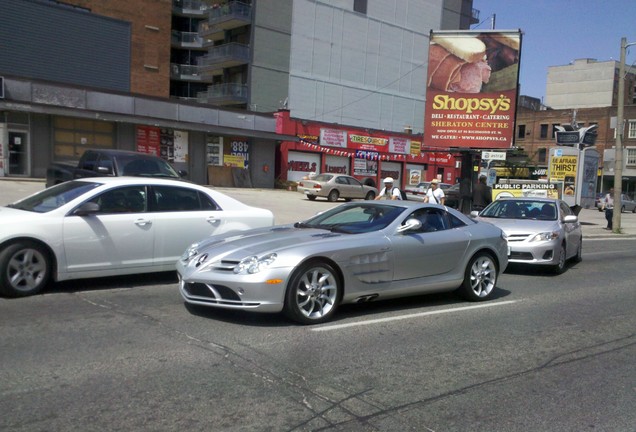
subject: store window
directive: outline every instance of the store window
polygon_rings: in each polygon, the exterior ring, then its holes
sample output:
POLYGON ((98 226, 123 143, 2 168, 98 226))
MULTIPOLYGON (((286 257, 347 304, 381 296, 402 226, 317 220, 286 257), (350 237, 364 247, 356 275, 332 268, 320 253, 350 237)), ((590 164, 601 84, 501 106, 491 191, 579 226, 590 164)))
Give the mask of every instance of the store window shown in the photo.
POLYGON ((79 158, 87 148, 114 148, 115 144, 115 127, 114 123, 94 120, 64 117, 54 117, 53 124, 54 156, 55 160, 75 160, 79 158))
POLYGON ((214 166, 219 166, 223 164, 223 137, 212 135, 207 135, 206 141, 207 145, 207 164, 214 166))

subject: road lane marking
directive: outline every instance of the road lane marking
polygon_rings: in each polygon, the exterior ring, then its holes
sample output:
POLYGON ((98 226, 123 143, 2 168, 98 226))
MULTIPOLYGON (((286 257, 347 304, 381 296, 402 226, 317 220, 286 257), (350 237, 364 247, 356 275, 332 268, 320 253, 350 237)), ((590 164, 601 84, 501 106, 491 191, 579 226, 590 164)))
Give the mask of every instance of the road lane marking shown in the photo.
POLYGON ((336 330, 344 328, 382 323, 407 319, 419 318, 424 316, 441 314, 464 311, 468 310, 506 305, 509 304, 516 303, 516 300, 511 300, 509 301, 504 301, 492 303, 486 303, 470 306, 461 307, 449 309, 445 309, 391 317, 375 319, 351 323, 329 325, 321 327, 312 328, 311 331, 325 331, 336 330))

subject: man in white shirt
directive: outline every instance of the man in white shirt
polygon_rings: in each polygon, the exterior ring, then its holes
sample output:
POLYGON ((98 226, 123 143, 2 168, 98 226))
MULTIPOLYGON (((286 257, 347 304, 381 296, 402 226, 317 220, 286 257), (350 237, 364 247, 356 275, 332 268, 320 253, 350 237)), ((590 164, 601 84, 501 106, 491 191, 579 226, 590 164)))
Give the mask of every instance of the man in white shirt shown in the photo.
POLYGON ((614 189, 610 188, 604 199, 605 215, 607 221, 607 225, 606 230, 613 230, 613 213, 614 201, 613 197, 614 193, 614 189))
POLYGON ((392 177, 387 177, 383 180, 384 188, 380 191, 379 195, 374 200, 380 200, 384 199, 391 200, 401 200, 402 198, 401 193, 398 187, 393 187, 394 181, 392 177))
POLYGON ((445 203, 445 195, 443 191, 439 186, 439 179, 433 179, 430 184, 430 186, 426 193, 424 198, 424 202, 429 203, 434 203, 444 205, 445 203))

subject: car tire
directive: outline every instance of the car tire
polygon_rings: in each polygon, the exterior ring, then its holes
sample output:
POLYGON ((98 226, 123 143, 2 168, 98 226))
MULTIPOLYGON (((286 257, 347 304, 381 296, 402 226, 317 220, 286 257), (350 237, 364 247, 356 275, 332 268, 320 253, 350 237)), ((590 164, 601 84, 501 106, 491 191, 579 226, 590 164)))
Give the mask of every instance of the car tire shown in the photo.
POLYGON ((44 288, 49 280, 51 272, 51 260, 48 251, 42 246, 37 243, 30 241, 20 241, 9 245, 0 252, 0 294, 10 297, 22 297, 36 294, 44 288))
POLYGON ((314 195, 306 195, 308 199, 308 200, 312 201, 316 200, 316 196, 314 195))
POLYGON ((484 252, 480 252, 471 259, 465 270, 464 280, 458 291, 461 296, 470 301, 483 301, 490 297, 496 285, 498 277, 498 270, 497 265, 492 256, 488 253, 484 252))
POLYGON ((558 275, 563 273, 565 271, 566 267, 566 249, 565 244, 562 244, 557 252, 558 254, 558 263, 552 267, 553 271, 553 272, 558 275))
POLYGON ((323 261, 310 261, 302 265, 294 271, 286 290, 284 310, 285 315, 292 320, 304 324, 316 324, 328 321, 334 314, 342 297, 342 283, 336 270, 329 264, 323 261))
POLYGON ((375 193, 371 191, 367 193, 365 197, 365 200, 374 200, 375 198, 375 193))
POLYGON ((327 198, 329 202, 335 202, 337 201, 339 197, 339 193, 338 190, 335 189, 330 191, 327 198))
POLYGON ((577 252, 572 261, 578 263, 582 261, 582 236, 579 240, 579 245, 577 249, 577 252))

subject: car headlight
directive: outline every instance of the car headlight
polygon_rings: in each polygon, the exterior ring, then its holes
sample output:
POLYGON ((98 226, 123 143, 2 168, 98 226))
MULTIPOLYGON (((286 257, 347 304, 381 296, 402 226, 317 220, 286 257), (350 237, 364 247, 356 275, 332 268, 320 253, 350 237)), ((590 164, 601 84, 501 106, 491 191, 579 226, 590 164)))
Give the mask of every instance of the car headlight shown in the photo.
POLYGON ((272 253, 266 255, 262 257, 253 256, 247 257, 241 260, 237 266, 233 270, 235 274, 247 273, 252 274, 257 273, 266 268, 270 265, 275 261, 277 257, 277 253, 272 253))
POLYGON ((185 263, 189 262, 194 256, 198 255, 198 248, 199 244, 198 243, 194 243, 185 250, 180 259, 185 263))
POLYGON ((544 232, 536 234, 535 236, 531 238, 530 242, 548 241, 556 239, 559 237, 559 232, 555 231, 551 231, 553 232, 544 232))

